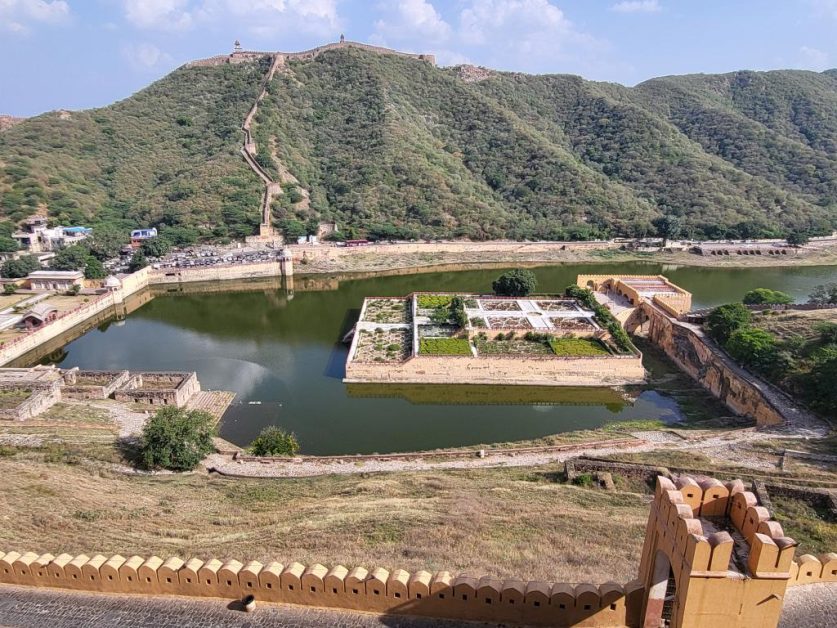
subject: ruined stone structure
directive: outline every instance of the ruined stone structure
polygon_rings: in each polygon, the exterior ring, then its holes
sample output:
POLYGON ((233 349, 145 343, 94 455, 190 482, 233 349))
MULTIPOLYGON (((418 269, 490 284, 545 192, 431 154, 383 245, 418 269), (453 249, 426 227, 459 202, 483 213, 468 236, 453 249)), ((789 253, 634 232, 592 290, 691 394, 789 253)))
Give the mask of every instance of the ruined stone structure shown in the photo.
POLYGON ((258 602, 295 604, 392 614, 402 614, 544 626, 658 626, 665 612, 674 627, 769 627, 778 625, 785 588, 817 582, 837 582, 837 554, 804 555, 794 562, 795 546, 753 494, 745 491, 740 480, 725 484, 710 478, 680 477, 676 484, 659 476, 649 518, 638 579, 625 584, 572 584, 472 576, 375 568, 271 563, 153 557, 22 553, 17 551, 0 552, 0 583, 99 592, 147 595, 171 595, 236 599, 252 594, 258 602))
POLYGON ((169 372, 89 371, 76 368, 64 370, 53 367, 36 366, 31 368, 0 369, 0 420, 26 420, 37 416, 62 399, 104 399, 113 397, 118 401, 156 406, 165 405, 185 406, 201 389, 195 372, 169 372))
POLYGON ((149 405, 171 405, 182 408, 194 395, 200 391, 200 386, 195 372, 143 372, 133 374, 122 387, 117 390, 114 397, 117 401, 149 405))

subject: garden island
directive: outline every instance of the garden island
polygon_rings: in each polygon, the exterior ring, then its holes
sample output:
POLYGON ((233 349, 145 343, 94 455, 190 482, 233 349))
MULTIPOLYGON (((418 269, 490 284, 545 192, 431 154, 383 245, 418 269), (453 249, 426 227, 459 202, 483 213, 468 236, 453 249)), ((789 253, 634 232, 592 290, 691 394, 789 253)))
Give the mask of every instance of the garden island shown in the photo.
POLYGON ((403 298, 367 297, 363 304, 347 358, 345 381, 351 383, 389 382, 394 383, 487 384, 555 386, 612 386, 644 383, 646 376, 641 354, 623 328, 643 302, 652 303, 666 315, 679 316, 691 308, 691 294, 660 276, 578 276, 577 285, 569 286, 562 295, 529 295, 534 285, 525 285, 532 273, 512 271, 494 281, 495 294, 490 296, 467 293, 413 293, 403 298))

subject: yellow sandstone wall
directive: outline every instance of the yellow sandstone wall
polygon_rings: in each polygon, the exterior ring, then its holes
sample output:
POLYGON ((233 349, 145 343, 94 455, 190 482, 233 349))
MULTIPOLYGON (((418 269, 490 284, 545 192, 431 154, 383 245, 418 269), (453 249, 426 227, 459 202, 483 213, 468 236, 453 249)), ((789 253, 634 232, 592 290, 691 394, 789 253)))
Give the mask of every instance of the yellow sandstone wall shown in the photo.
POLYGON ((424 571, 409 573, 403 570, 348 568, 340 565, 330 568, 317 564, 312 565, 227 561, 152 557, 80 556, 10 552, 0 554, 0 583, 126 594, 154 594, 239 599, 252 593, 257 601, 306 605, 384 613, 423 615, 460 619, 502 621, 531 625, 558 626, 635 626, 642 602, 642 590, 637 581, 624 586, 615 583, 576 585, 486 577, 454 576, 445 571, 434 574, 424 571))
POLYGON ((613 356, 597 358, 584 357, 506 358, 496 356, 478 358, 465 356, 418 356, 399 363, 384 363, 351 361, 347 364, 345 382, 448 383, 458 381, 473 384, 506 384, 592 386, 612 386, 641 383, 646 380, 641 356, 613 356))

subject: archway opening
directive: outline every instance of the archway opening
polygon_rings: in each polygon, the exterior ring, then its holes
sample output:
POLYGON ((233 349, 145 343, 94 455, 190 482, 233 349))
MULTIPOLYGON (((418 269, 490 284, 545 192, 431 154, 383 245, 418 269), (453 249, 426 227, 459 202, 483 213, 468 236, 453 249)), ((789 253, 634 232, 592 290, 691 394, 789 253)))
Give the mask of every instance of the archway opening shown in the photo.
POLYGON ((662 551, 658 551, 655 557, 654 567, 646 601, 643 628, 659 628, 670 626, 675 613, 676 582, 669 558, 662 551))

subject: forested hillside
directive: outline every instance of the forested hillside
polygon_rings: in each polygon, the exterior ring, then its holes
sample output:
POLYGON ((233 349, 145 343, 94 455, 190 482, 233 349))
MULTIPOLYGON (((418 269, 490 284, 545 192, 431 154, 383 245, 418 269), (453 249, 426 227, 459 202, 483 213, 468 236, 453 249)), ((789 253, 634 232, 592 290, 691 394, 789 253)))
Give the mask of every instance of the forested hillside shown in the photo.
MULTIPOLYGON (((319 220, 336 220, 346 233, 361 236, 582 239, 618 235, 655 234, 662 223, 684 225, 684 234, 699 237, 783 236, 795 230, 815 234, 837 228, 837 74, 790 71, 663 77, 629 88, 568 76, 489 73, 485 80, 465 82, 456 68, 438 68, 420 61, 350 49, 325 52, 313 60, 292 60, 272 79, 253 126, 260 162, 277 176, 290 172, 303 190, 288 182, 275 204, 274 220, 289 235, 305 234, 319 220)), ((180 69, 129 99, 96 111, 48 114, 22 122, 0 135, 0 211, 14 222, 43 207, 57 222, 159 226, 176 241, 244 236, 255 230, 262 187, 238 154, 241 124, 268 66, 265 62, 180 69)))

